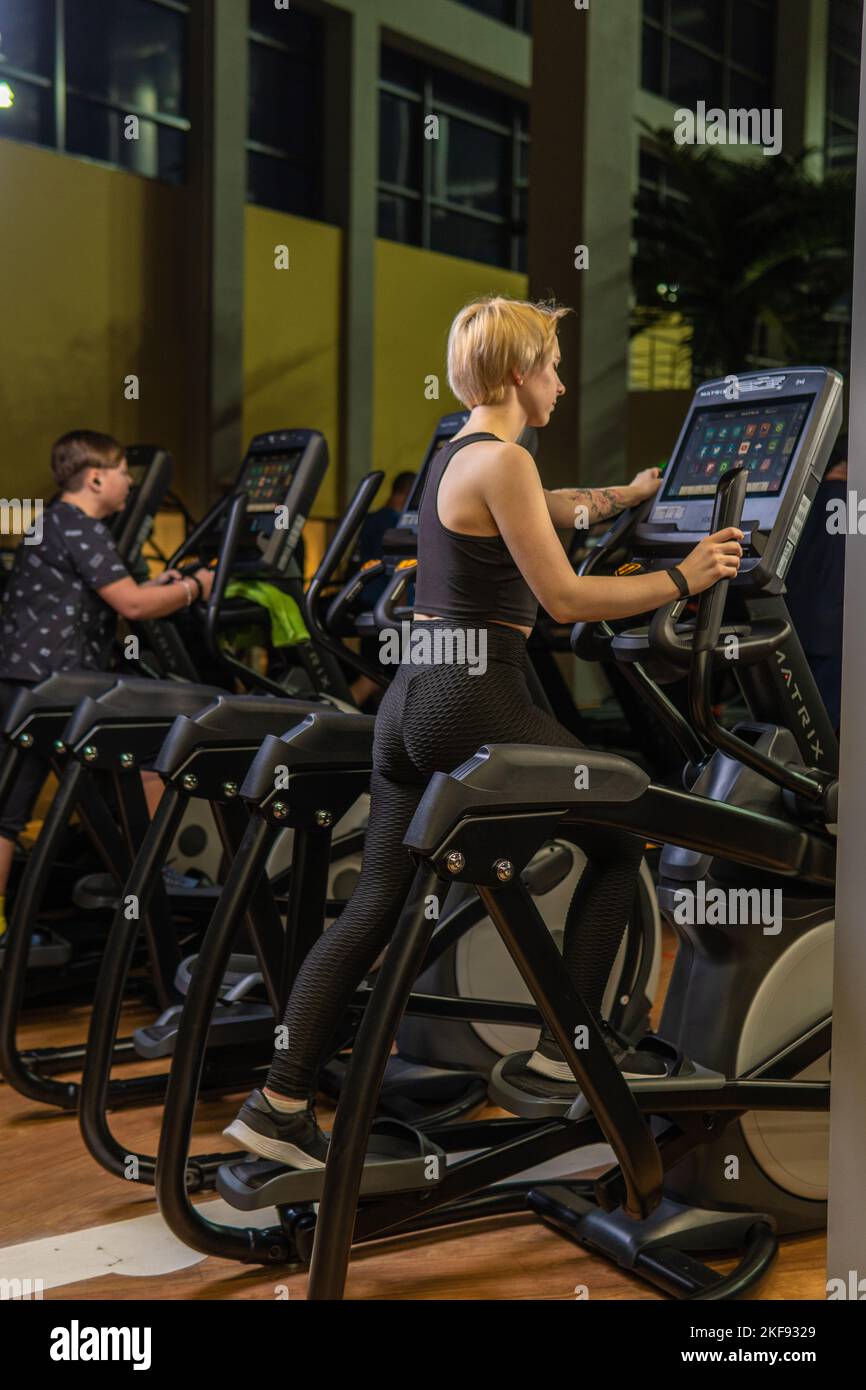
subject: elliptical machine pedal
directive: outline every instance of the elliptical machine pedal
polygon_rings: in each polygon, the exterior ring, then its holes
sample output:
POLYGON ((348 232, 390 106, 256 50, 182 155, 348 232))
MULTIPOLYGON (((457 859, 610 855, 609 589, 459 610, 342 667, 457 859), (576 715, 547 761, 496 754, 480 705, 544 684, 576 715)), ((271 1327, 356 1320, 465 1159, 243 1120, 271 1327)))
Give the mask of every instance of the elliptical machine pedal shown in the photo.
MULTIPOLYGON (((385 1118, 410 1124, 442 1125, 462 1116, 488 1103, 488 1081, 484 1073, 442 1068, 413 1062, 399 1056, 391 1056, 388 1061, 380 1095, 379 1111, 385 1118)), ((348 1068, 348 1055, 335 1057, 319 1073, 319 1089, 336 1102, 339 1098, 348 1068)))
MULTIPOLYGON (((557 1081, 527 1071, 527 1064, 532 1054, 525 1051, 502 1059, 492 1070, 488 1088, 489 1101, 516 1116, 531 1119, 559 1118, 575 1121, 584 1118, 589 1110, 575 1080, 557 1081)), ((669 1090, 673 1082, 678 1089, 722 1087, 726 1081, 723 1075, 683 1056, 675 1047, 658 1037, 649 1036, 640 1042, 638 1050, 655 1054, 665 1065, 664 1076, 624 1077, 632 1093, 651 1095, 660 1088, 669 1090)))
MULTIPOLYGON (((422 1190, 432 1187, 444 1174, 447 1163, 445 1152, 417 1129, 390 1118, 376 1120, 372 1126, 362 1176, 360 1194, 370 1196, 422 1190)), ((252 1161, 222 1164, 217 1173, 216 1190, 235 1209, 247 1211, 294 1206, 319 1200, 324 1180, 325 1166, 314 1169, 288 1169, 269 1160, 256 1159, 252 1161)))

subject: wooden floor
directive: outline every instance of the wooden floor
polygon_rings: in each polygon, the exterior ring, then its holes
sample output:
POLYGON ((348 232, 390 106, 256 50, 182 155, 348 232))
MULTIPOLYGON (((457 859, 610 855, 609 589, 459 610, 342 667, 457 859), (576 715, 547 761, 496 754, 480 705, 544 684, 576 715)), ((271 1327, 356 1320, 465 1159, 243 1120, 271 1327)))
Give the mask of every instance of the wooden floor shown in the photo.
MULTIPOLYGON (((646 1299, 658 1296, 639 1281, 580 1249, 527 1216, 440 1230, 434 1236, 403 1238, 363 1248, 353 1255, 347 1292, 349 1299, 453 1300, 457 1299, 572 1300, 583 1285, 592 1299, 646 1299)), ((107 1175, 84 1150, 74 1115, 50 1111, 24 1099, 4 1084, 0 1086, 0 1262, 4 1278, 15 1275, 2 1261, 4 1248, 149 1216, 157 1211, 151 1189, 107 1175)), ((128 1260, 118 1254, 116 1269, 128 1268, 128 1273, 111 1272, 45 1289, 45 1299, 304 1299, 306 1275, 244 1266, 208 1257, 171 1273, 132 1277, 128 1260)), ((761 1292, 764 1300, 825 1298, 825 1238, 814 1236, 786 1240, 778 1264, 761 1292)), ((44 1046, 81 1039, 86 1032, 86 1010, 54 1010, 30 1011, 21 1039, 22 1046, 44 1046)), ((158 1106, 116 1111, 111 1120, 115 1135, 133 1151, 155 1154, 161 1113, 158 1106)), ((199 1105, 194 1149, 218 1153, 226 1144, 219 1131, 236 1113, 237 1099, 224 1098, 199 1105)), ((129 1006, 124 1017, 124 1033, 151 1017, 138 1006, 129 1006)), ((132 1075, 154 1069, 143 1064, 116 1074, 132 1075)))

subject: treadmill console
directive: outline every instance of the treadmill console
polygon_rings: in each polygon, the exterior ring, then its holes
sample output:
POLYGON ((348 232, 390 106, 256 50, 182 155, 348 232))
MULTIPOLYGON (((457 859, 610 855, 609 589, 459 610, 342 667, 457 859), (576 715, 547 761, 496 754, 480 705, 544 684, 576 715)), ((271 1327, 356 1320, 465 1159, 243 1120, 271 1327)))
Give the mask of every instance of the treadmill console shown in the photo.
POLYGON ((238 548, 239 565, 284 574, 289 568, 310 510, 328 466, 328 449, 322 433, 310 430, 286 430, 257 436, 250 445, 234 490, 247 494, 245 533, 238 548))
POLYGON ((724 474, 739 465, 749 473, 742 527, 747 537, 738 583, 779 592, 842 423, 842 378, 834 371, 818 368, 799 368, 774 372, 750 373, 706 383, 697 390, 650 513, 635 533, 635 552, 650 568, 666 566, 681 558, 709 533, 717 484, 724 474))

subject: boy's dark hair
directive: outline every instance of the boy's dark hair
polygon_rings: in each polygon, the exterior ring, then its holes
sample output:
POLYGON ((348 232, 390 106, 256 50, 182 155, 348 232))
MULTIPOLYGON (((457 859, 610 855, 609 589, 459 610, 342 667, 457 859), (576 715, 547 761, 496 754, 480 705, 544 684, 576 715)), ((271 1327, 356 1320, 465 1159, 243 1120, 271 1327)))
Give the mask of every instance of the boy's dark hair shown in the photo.
POLYGON ((417 475, 413 472, 409 471, 405 471, 398 474, 393 480, 391 487, 392 494, 409 490, 414 482, 417 475))
POLYGON ((89 468, 114 468, 119 466, 124 456, 124 447, 110 435, 88 430, 75 430, 64 435, 55 442, 52 448, 51 467, 56 482, 64 491, 78 491, 83 484, 83 472, 89 468))

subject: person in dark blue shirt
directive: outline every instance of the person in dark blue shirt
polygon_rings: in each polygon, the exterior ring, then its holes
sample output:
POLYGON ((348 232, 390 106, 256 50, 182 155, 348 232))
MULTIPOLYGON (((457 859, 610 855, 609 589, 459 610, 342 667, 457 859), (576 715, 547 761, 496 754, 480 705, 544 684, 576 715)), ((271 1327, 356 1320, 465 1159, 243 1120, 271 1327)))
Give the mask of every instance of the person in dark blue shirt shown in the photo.
POLYGON ((359 541, 359 559, 362 564, 382 557, 384 536, 386 531, 396 526, 402 513, 405 509, 417 474, 408 471, 398 474, 393 481, 390 496, 382 508, 368 515, 362 526, 359 541))
POLYGON ((824 478, 818 489, 788 576, 786 601, 796 630, 832 724, 837 731, 840 727, 845 549, 845 530, 830 524, 832 514, 844 509, 847 503, 847 434, 842 434, 837 442, 824 478))

